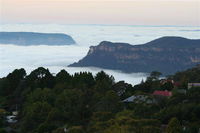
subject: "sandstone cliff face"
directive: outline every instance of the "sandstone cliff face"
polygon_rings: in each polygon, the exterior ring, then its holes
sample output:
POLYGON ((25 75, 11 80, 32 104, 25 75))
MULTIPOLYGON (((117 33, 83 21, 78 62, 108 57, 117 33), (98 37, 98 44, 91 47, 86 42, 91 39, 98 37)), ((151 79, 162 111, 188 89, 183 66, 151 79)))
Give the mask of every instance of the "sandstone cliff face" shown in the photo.
POLYGON ((112 69, 120 70, 126 72, 150 72, 156 70, 161 72, 165 74, 169 74, 186 69, 200 63, 200 40, 192 40, 184 38, 178 37, 163 37, 142 45, 132 45, 124 43, 114 43, 105 41, 101 42, 98 46, 91 46, 89 51, 86 57, 85 57, 77 63, 70 65, 74 67, 79 66, 91 66, 112 69))

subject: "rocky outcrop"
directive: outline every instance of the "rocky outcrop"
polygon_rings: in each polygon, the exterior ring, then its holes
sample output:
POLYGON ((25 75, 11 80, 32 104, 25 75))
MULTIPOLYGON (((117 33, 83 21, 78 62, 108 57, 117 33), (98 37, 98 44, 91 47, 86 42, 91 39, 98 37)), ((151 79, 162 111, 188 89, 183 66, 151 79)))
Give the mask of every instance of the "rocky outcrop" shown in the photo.
POLYGON ((75 44, 75 42, 71 36, 65 34, 55 33, 43 33, 25 32, 0 32, 0 44, 7 44, 24 45, 26 46, 31 45, 68 45, 75 44))
POLYGON ((189 68, 195 65, 200 63, 200 40, 193 40, 180 37, 164 37, 157 39, 142 45, 132 45, 125 43, 114 43, 105 41, 101 42, 98 46, 91 46, 89 51, 87 55, 82 59, 76 63, 68 65, 74 67, 87 67, 91 66, 109 69, 120 70, 124 72, 150 72, 155 70, 161 72, 165 74, 169 74, 189 68))

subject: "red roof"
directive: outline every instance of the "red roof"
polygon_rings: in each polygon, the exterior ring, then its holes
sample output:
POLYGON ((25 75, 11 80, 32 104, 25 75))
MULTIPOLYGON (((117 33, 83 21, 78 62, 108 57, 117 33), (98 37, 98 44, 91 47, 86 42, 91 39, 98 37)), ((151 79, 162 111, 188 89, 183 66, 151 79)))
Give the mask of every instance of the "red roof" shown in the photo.
POLYGON ((181 85, 180 82, 176 82, 175 81, 174 86, 178 86, 177 87, 181 85))
POLYGON ((172 93, 170 91, 164 90, 166 91, 155 91, 154 90, 153 95, 166 96, 172 96, 172 93))

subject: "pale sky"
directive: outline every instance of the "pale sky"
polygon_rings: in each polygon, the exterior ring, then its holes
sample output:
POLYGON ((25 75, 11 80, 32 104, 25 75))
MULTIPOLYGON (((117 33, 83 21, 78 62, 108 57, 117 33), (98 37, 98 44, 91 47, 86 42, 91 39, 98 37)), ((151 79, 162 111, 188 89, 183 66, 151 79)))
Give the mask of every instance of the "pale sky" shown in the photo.
POLYGON ((139 25, 162 25, 195 26, 200 26, 200 0, 0 0, 0 23, 42 23, 65 24, 106 24, 139 25))

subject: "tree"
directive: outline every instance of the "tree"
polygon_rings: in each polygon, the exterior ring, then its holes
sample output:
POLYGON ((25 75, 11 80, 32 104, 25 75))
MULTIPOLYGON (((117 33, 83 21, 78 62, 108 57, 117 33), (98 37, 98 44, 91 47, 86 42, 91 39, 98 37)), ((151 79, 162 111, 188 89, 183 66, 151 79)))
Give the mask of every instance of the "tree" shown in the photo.
POLYGON ((24 111, 24 115, 22 121, 23 121, 22 124, 22 132, 26 132, 36 130, 39 126, 41 124, 45 122, 48 116, 48 115, 52 108, 48 103, 44 102, 40 101, 42 102, 36 102, 32 104, 28 104, 25 109, 24 111))
POLYGON ((7 96, 9 94, 8 91, 9 87, 9 83, 7 79, 8 78, 3 77, 5 78, 1 78, 0 81, 0 96, 7 96))
POLYGON ((107 75, 104 71, 100 71, 102 72, 97 73, 95 77, 96 85, 95 84, 95 89, 101 93, 103 93, 111 89, 112 85, 114 85, 114 77, 112 76, 107 75))
POLYGON ((47 87, 48 88, 52 88, 54 85, 55 81, 53 76, 49 71, 49 70, 42 67, 40 67, 38 68, 30 73, 31 74, 27 76, 27 77, 28 86, 29 84, 31 88, 43 88, 47 87))
POLYGON ((83 127, 79 126, 74 126, 70 128, 68 132, 71 133, 84 133, 83 127))
POLYGON ((29 93, 29 94, 26 101, 27 101, 28 104, 31 104, 37 102, 46 102, 51 105, 55 104, 54 103, 55 97, 56 97, 52 90, 48 88, 40 89, 42 88, 38 88, 33 91, 34 92, 29 93))
POLYGON ((18 85, 20 82, 20 81, 24 79, 26 75, 26 71, 22 68, 20 69, 16 69, 11 73, 7 75, 9 76, 6 77, 8 80, 10 84, 10 87, 13 89, 15 89, 18 85))
POLYGON ((101 81, 106 80, 110 82, 112 85, 114 82, 114 77, 112 76, 107 75, 104 71, 100 71, 102 72, 98 72, 95 77, 96 82, 97 81, 101 81))
POLYGON ((47 119, 46 118, 46 123, 48 123, 57 127, 59 127, 63 125, 64 123, 65 125, 65 117, 62 111, 58 110, 57 108, 53 108, 49 113, 47 119))
POLYGON ((124 81, 120 81, 116 83, 112 86, 112 88, 121 98, 122 99, 126 98, 127 97, 131 96, 131 93, 133 93, 134 89, 133 89, 131 84, 125 83, 124 81))
POLYGON ((0 82, 0 95, 6 96, 11 95, 15 92, 16 89, 19 85, 21 81, 25 79, 26 73, 26 71, 22 68, 20 69, 16 69, 11 73, 9 73, 7 77, 1 79, 0 82))
POLYGON ((181 133, 182 129, 180 123, 177 118, 174 117, 173 119, 172 117, 168 124, 167 129, 167 131, 165 132, 170 133, 181 133))
POLYGON ((88 128, 89 132, 93 133, 93 132, 97 133, 95 132, 102 132, 105 128, 109 126, 109 125, 106 124, 115 116, 110 112, 94 112, 90 120, 90 122, 88 128))
POLYGON ((1 129, 4 125, 4 122, 2 121, 4 121, 2 116, 1 118, 0 116, 0 127, 1 129))
POLYGON ((64 130, 64 128, 58 128, 51 133, 66 133, 64 130))
POLYGON ((116 113, 117 112, 121 109, 121 104, 119 96, 114 91, 110 90, 111 91, 107 91, 104 97, 102 97, 100 101, 97 103, 96 108, 97 111, 110 112, 116 113))
POLYGON ((74 88, 78 88, 84 90, 88 88, 91 88, 95 83, 94 78, 92 74, 93 73, 87 72, 82 72, 78 73, 75 73, 73 77, 73 86, 74 88))
POLYGON ((37 133, 49 133, 55 129, 56 129, 56 128, 55 124, 49 123, 47 122, 43 122, 45 123, 40 124, 36 130, 37 133))
POLYGON ((153 71, 151 72, 149 77, 147 77, 147 81, 148 80, 154 81, 159 79, 159 78, 162 74, 162 73, 157 71, 153 71))
POLYGON ((161 89, 171 91, 174 87, 173 83, 171 82, 168 82, 164 83, 162 86, 161 84, 161 89))
POLYGON ((83 105, 82 92, 79 90, 74 89, 72 90, 66 90, 58 96, 55 103, 57 109, 58 108, 63 113, 67 122, 71 124, 79 124, 83 122, 83 114, 85 110, 85 105, 83 105))
POLYGON ((70 74, 66 71, 64 69, 60 71, 56 76, 56 83, 61 83, 70 82, 72 78, 70 74))
POLYGON ((7 131, 5 129, 1 128, 0 129, 0 133, 7 133, 7 131))

